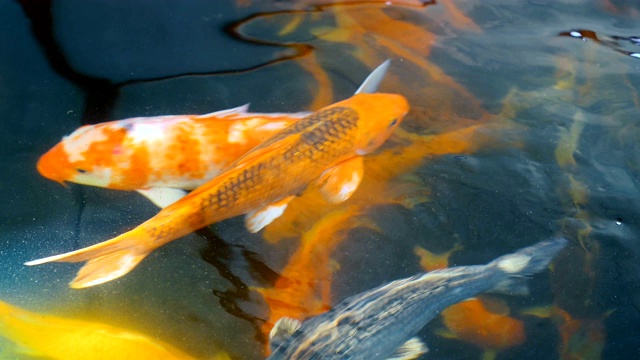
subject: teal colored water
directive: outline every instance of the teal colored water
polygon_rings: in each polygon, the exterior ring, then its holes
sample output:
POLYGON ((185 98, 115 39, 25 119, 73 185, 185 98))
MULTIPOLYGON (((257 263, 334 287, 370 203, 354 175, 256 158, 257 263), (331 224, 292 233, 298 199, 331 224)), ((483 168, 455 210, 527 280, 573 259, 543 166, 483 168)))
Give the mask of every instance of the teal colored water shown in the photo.
MULTIPOLYGON (((0 37, 4 50, 0 58, 0 159, 4 173, 0 179, 0 299, 34 311, 103 322, 149 334, 204 360, 224 349, 234 359, 263 359, 265 322, 270 308, 256 288, 272 288, 315 221, 331 219, 332 213, 320 209, 311 219, 291 214, 293 234, 283 225, 259 234, 247 233, 240 218, 231 219, 157 249, 126 277, 86 290, 72 290, 67 287, 80 265, 55 263, 27 268, 23 262, 81 248, 113 237, 151 218, 158 210, 138 194, 70 184, 66 188, 39 175, 34 166, 40 156, 78 126, 127 117, 206 113, 250 103, 255 112, 293 112, 310 110, 349 97, 374 66, 389 57, 393 64, 380 91, 405 94, 413 108, 398 133, 378 154, 397 148, 396 157, 370 156, 371 182, 359 190, 373 192, 361 196, 357 221, 328 235, 342 237, 326 262, 314 265, 331 269, 318 278, 306 273, 317 288, 330 287, 330 306, 355 293, 422 271, 416 245, 438 254, 460 245, 448 260, 450 265, 480 264, 553 235, 564 236, 572 242, 545 273, 533 277, 529 296, 491 295, 486 299, 524 325, 525 342, 497 351, 497 359, 628 359, 640 356, 640 228, 639 158, 640 6, 626 1, 462 1, 384 5, 365 1, 344 5, 314 6, 313 2, 271 1, 111 2, 0 0, 0 37), (265 240, 268 236, 284 238, 276 245, 265 240)), ((477 359, 488 349, 443 335, 443 320, 435 319, 418 334, 430 347, 429 359, 477 359)), ((0 357, 25 359, 8 340, 0 340, 0 357)))

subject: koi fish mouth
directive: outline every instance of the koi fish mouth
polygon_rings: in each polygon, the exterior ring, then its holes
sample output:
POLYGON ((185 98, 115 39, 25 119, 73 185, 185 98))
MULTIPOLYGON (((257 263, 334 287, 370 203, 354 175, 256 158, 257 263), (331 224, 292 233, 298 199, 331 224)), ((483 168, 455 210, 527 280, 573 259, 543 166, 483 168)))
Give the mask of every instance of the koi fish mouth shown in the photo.
POLYGON ((43 155, 38 161, 36 167, 39 173, 46 178, 55 181, 65 187, 69 186, 65 183, 69 178, 70 174, 68 174, 68 163, 64 150, 56 146, 43 155))

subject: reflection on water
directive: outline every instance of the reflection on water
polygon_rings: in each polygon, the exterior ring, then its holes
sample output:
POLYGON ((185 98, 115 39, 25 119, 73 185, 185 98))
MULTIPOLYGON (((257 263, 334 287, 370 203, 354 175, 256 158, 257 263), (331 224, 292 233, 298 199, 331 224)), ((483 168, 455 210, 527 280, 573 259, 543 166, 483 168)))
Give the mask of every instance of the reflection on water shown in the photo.
MULTIPOLYGON (((638 113, 640 8, 623 0, 496 2, 345 1, 195 2, 178 6, 169 1, 151 4, 139 2, 124 6, 98 0, 91 9, 74 1, 4 1, 0 1, 1 35, 12 55, 0 58, 0 108, 6 119, 0 123, 7 139, 0 145, 5 170, 0 241, 2 300, 35 312, 125 328, 179 348, 195 358, 212 358, 224 351, 234 358, 263 358, 267 332, 280 315, 307 317, 326 310, 348 296, 419 271, 424 266, 479 264, 557 233, 573 241, 552 265, 552 273, 534 278, 529 297, 490 296, 449 311, 419 332, 430 348, 429 358, 547 358, 579 359, 628 358, 640 355, 640 248, 638 236, 640 159, 638 113), (249 103, 258 112, 290 112, 313 110, 350 96, 370 70, 389 57, 394 61, 380 90, 405 95, 413 108, 401 127, 379 151, 365 158, 365 176, 355 196, 343 204, 327 204, 314 184, 290 204, 284 215, 258 234, 247 234, 240 219, 227 220, 156 251, 127 277, 83 292, 66 288, 78 267, 57 264, 27 269, 23 261, 84 247, 128 230, 154 215, 157 210, 136 194, 70 185, 69 190, 40 177, 34 169, 38 156, 80 125, 133 116, 204 113, 249 103), (457 318, 471 307, 475 313, 522 330, 522 336, 511 339, 487 326, 483 338, 469 339, 457 318), (447 252, 448 258, 427 256, 447 252)), ((2 358, 33 358, 7 341, 0 340, 2 358)))

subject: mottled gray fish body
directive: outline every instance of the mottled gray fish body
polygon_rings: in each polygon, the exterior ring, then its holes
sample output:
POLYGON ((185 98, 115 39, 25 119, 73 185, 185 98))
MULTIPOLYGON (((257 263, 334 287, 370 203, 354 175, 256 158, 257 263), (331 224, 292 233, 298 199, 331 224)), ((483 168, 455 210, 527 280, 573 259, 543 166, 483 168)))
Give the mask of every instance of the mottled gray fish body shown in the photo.
POLYGON ((521 294, 524 288, 522 279, 545 269, 551 260, 568 242, 562 238, 553 238, 496 259, 486 265, 454 267, 420 274, 384 285, 348 298, 328 312, 309 319, 302 324, 291 319, 280 320, 271 334, 272 355, 267 359, 306 359, 405 359, 414 358, 427 351, 425 347, 411 338, 440 312, 453 304, 488 291, 521 294))

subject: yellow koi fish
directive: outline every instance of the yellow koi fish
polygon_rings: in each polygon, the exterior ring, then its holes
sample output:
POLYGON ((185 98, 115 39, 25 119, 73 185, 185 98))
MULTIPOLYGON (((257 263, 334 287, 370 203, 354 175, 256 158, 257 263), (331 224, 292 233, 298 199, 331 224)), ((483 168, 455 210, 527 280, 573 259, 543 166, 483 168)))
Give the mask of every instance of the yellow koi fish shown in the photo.
MULTIPOLYGON (((0 301, 0 337, 4 337, 16 345, 16 352, 39 357, 64 360, 75 359, 109 360, 114 359, 166 359, 196 359, 168 344, 136 332, 100 323, 59 317, 51 315, 31 312, 0 301)), ((223 351, 214 358, 220 360, 231 359, 223 351)))
POLYGON ((71 283, 72 288, 83 288, 103 283, 122 276, 130 271, 154 249, 210 224, 246 213, 246 225, 250 232, 257 232, 283 213, 289 202, 312 182, 317 182, 323 195, 331 202, 336 203, 346 200, 355 192, 363 176, 363 156, 377 149, 394 131, 409 110, 409 105, 403 96, 395 94, 357 94, 350 98, 324 108, 296 122, 240 158, 220 175, 164 209, 151 219, 132 230, 108 241, 68 253, 32 261, 25 264, 34 265, 50 262, 73 262, 88 261, 71 283))

